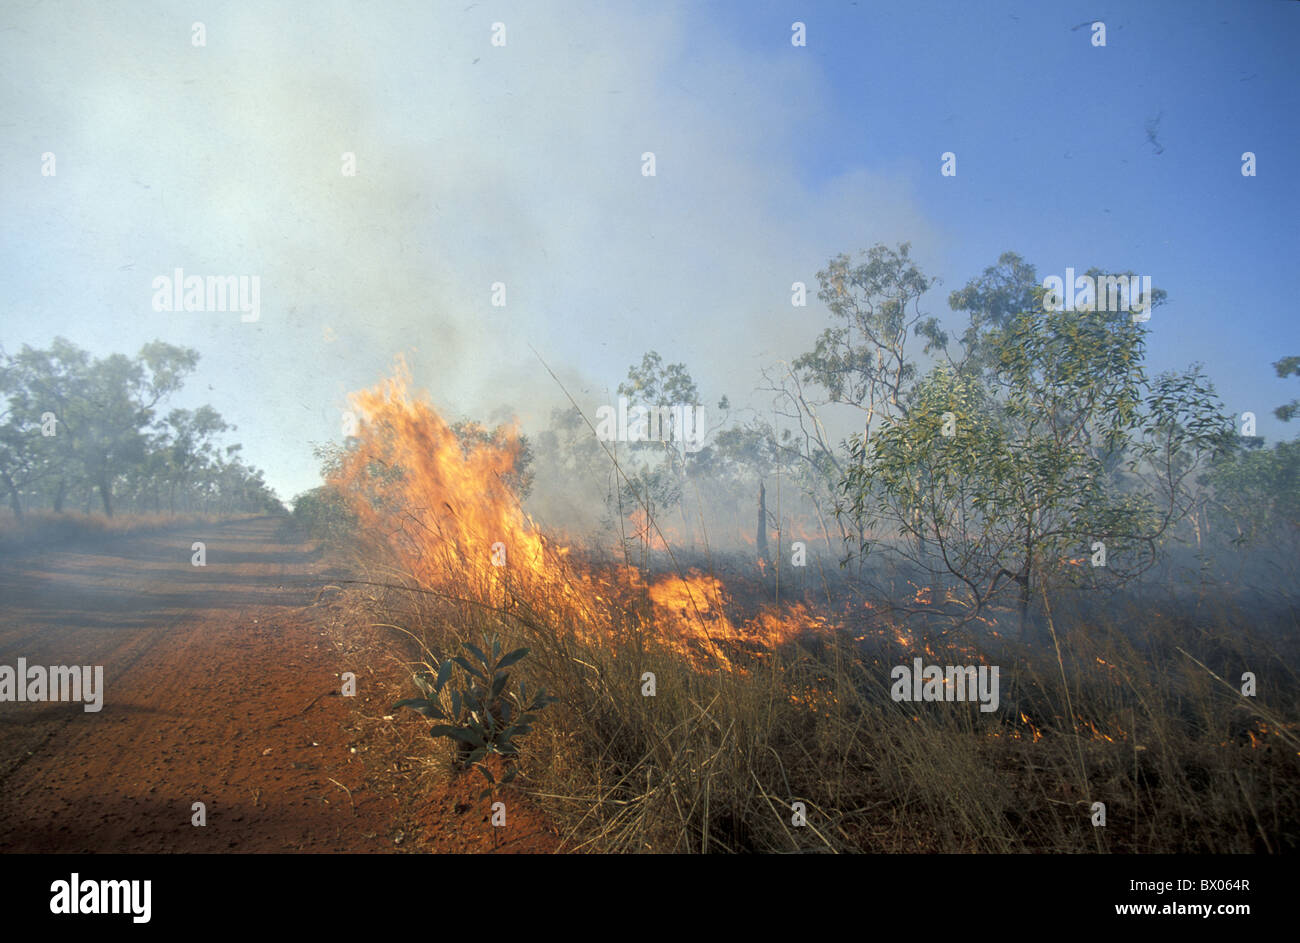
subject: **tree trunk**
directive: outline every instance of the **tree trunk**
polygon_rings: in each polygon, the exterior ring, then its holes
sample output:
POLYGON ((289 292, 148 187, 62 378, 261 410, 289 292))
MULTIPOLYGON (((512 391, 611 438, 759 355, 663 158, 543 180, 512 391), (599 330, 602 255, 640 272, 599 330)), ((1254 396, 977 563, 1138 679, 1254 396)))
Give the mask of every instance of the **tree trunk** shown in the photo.
POLYGON ((5 486, 8 493, 10 505, 16 519, 20 520, 24 517, 19 493, 10 476, 6 473, 3 477, 5 486))
POLYGON ((1019 636, 1024 640, 1028 626, 1028 617, 1031 592, 1029 575, 1027 570, 1023 576, 1016 578, 1020 585, 1019 604, 1019 636))
POLYGON ((757 557, 762 563, 769 560, 769 550, 767 537, 765 485, 761 480, 758 497, 758 506, 756 544, 757 557))
POLYGON ((62 513, 67 489, 66 479, 60 479, 58 485, 55 495, 53 505, 53 510, 57 513, 62 513))
POLYGON ((1023 548, 1025 554, 1020 575, 1016 578, 1020 585, 1020 638, 1024 640, 1028 624, 1028 613, 1031 594, 1031 581, 1034 568, 1034 543, 1031 530, 1032 518, 1032 511, 1026 520, 1023 548))
POLYGON ((111 492, 111 483, 107 475, 101 475, 99 479, 98 486, 104 511, 107 517, 112 518, 113 514, 111 492))

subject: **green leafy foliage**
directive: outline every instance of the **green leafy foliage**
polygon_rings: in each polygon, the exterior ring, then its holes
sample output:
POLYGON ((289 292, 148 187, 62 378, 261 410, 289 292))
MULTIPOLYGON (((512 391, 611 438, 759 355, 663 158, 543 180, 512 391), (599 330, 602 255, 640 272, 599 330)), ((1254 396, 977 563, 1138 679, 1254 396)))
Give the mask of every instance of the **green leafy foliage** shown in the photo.
MULTIPOLYGON (((950 301, 957 307, 974 309, 963 361, 941 362, 909 388, 900 388, 903 408, 887 417, 873 436, 855 435, 849 444, 853 461, 841 480, 846 512, 862 533, 883 524, 896 530, 907 559, 958 592, 957 617, 975 616, 1007 587, 1018 586, 1022 620, 1034 589, 1055 577, 1119 584, 1155 564, 1160 543, 1193 508, 1195 473, 1229 445, 1231 427, 1210 384, 1197 367, 1148 379, 1143 368, 1145 328, 1124 312, 1045 310, 1032 268, 1011 255, 950 301), (1079 566, 1097 541, 1104 545, 1109 559, 1104 568, 1079 566)), ((864 538, 858 552, 871 548, 864 538)))
POLYGON ((65 339, 56 337, 48 350, 24 346, 12 356, 0 350, 0 485, 16 518, 26 509, 46 507, 61 513, 67 504, 88 511, 94 502, 111 518, 115 511, 183 511, 284 510, 258 471, 240 461, 238 445, 220 446, 219 437, 234 430, 212 406, 171 410, 164 416, 158 415, 163 402, 178 392, 199 362, 197 351, 157 341, 144 345, 134 358, 115 353, 98 359, 65 339), (51 435, 43 430, 47 417, 55 424, 51 435))
POLYGON ((1213 514, 1221 529, 1232 534, 1231 543, 1236 546, 1268 544, 1282 552, 1300 530, 1300 440, 1275 443, 1272 449, 1240 447, 1217 463, 1205 477, 1214 490, 1213 514))
MULTIPOLYGON (((1276 373, 1279 378, 1286 378, 1293 375, 1300 377, 1300 356, 1293 355, 1281 359, 1273 364, 1276 373)), ((1287 403, 1275 408, 1275 416, 1284 422, 1288 422, 1300 412, 1300 400, 1294 399, 1287 403)))
POLYGON ((321 486, 303 493, 294 500, 292 518, 295 524, 316 539, 341 543, 353 538, 355 534, 356 518, 341 495, 334 489, 327 486, 321 486))
MULTIPOLYGON (((541 710, 558 700, 541 687, 530 693, 525 682, 511 688, 509 669, 529 654, 526 647, 503 653, 500 639, 494 635, 484 637, 482 647, 467 642, 463 643, 464 654, 442 659, 435 675, 417 674, 414 680, 425 696, 400 700, 392 708, 408 707, 437 722, 430 727, 430 736, 447 738, 455 743, 458 765, 477 768, 491 786, 497 784, 496 778, 484 761, 492 753, 511 758, 518 754, 518 739, 531 732, 541 710)), ((502 785, 514 779, 517 770, 512 765, 501 778, 502 785)))

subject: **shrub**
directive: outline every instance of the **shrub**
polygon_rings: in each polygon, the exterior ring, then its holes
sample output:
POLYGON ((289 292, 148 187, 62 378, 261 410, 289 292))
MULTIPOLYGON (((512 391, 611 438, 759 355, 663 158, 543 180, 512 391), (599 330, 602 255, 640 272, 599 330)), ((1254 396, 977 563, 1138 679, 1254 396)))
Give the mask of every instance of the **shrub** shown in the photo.
MULTIPOLYGON (((521 682, 516 690, 508 690, 510 673, 506 670, 528 655, 529 649, 519 648, 502 655, 500 638, 484 636, 484 649, 466 641, 462 646, 472 659, 459 655, 442 660, 434 677, 417 673, 414 680, 425 696, 400 700, 392 708, 410 707, 428 718, 445 721, 430 727, 430 736, 447 738, 455 742, 457 762, 461 767, 474 766, 495 787, 496 778, 484 761, 493 753, 512 759, 519 752, 515 739, 530 732, 539 711, 557 700, 538 687, 530 700, 526 684, 521 682)), ((501 778, 502 785, 514 779, 518 769, 511 766, 501 778)))

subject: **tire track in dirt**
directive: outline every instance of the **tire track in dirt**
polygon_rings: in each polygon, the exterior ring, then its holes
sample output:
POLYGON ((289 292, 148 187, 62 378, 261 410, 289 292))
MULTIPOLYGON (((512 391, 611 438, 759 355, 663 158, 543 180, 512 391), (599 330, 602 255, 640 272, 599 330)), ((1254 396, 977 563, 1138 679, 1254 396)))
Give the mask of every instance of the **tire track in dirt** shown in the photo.
POLYGON ((365 766, 346 741, 352 712, 343 697, 317 696, 339 688, 340 659, 308 607, 326 574, 311 546, 277 540, 278 520, 261 518, 113 540, 0 558, 0 664, 15 665, 19 655, 30 665, 104 665, 103 711, 88 714, 79 703, 0 703, 0 850, 32 852, 242 851, 390 852, 398 798, 369 787, 365 766), (192 567, 190 545, 197 538, 207 543, 207 567, 192 567), (191 825, 193 802, 206 803, 207 826, 191 825))

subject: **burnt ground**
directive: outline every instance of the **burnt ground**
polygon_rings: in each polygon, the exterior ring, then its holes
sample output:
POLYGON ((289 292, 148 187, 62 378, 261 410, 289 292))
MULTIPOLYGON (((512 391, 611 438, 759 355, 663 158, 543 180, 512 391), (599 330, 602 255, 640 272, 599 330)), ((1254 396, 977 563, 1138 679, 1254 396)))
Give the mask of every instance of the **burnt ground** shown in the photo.
POLYGON ((427 761, 434 748, 418 716, 388 715, 394 700, 410 693, 409 673, 390 653, 384 637, 328 581, 337 576, 311 544, 284 536, 279 518, 264 517, 144 534, 92 539, 0 558, 0 665, 103 665, 105 693, 101 712, 85 712, 81 703, 0 703, 0 852, 314 852, 329 853, 555 851, 560 843, 552 828, 518 793, 505 794, 507 827, 493 828, 479 779, 439 772, 427 761), (191 565, 191 544, 198 539, 206 543, 206 567, 191 565), (341 673, 356 673, 356 697, 341 697, 341 673), (206 805, 206 826, 192 825, 194 802, 206 805))

